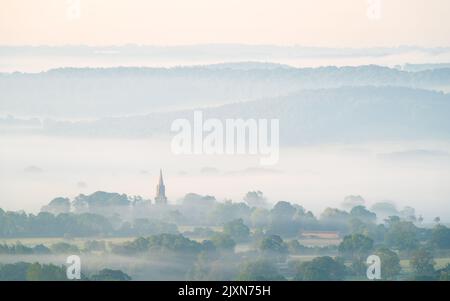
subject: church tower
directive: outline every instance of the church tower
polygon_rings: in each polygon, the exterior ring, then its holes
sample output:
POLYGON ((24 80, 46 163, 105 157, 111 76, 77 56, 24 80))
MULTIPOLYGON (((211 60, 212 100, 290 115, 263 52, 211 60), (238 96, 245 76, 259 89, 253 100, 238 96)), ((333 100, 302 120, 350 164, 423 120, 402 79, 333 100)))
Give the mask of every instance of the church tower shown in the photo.
POLYGON ((163 180, 162 171, 160 168, 160 173, 159 182, 156 188, 156 191, 155 204, 167 204, 167 198, 165 194, 165 186, 163 180))

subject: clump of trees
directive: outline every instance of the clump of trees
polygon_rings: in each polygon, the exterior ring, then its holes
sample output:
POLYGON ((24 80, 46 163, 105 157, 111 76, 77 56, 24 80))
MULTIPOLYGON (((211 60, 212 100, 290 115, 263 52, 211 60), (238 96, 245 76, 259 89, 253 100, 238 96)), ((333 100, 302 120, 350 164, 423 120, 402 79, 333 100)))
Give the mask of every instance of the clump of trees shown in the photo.
POLYGON ((246 242, 250 240, 250 231, 249 227, 245 225, 243 219, 236 219, 224 224, 223 231, 223 233, 229 235, 234 241, 239 242, 246 242))
POLYGON ((206 245, 187 238, 180 234, 166 234, 153 235, 147 238, 140 237, 130 242, 126 242, 121 244, 113 244, 111 247, 113 253, 124 255, 137 255, 141 254, 164 255, 168 254, 182 256, 195 256, 207 247, 206 245))
POLYGON ((112 225, 106 217, 89 213, 80 214, 64 213, 56 215, 46 212, 41 212, 37 215, 31 214, 27 214, 23 212, 6 212, 0 209, 0 237, 8 238, 33 237, 63 237, 68 234, 74 236, 82 237, 89 236, 109 236, 113 231, 112 225))
POLYGON ((95 281, 131 281, 132 279, 129 275, 120 270, 104 269, 102 270, 88 278, 90 279, 88 280, 95 281))
POLYGON ((449 250, 450 248, 450 229, 442 225, 438 224, 432 231, 430 239, 430 245, 436 248, 447 250, 449 250))
POLYGON ((343 240, 340 244, 338 248, 340 254, 351 261, 351 268, 353 273, 358 276, 363 276, 366 272, 367 267, 366 264, 366 259, 367 257, 373 249, 374 243, 372 239, 364 235, 360 234, 353 234, 351 235, 345 236, 343 240))
POLYGON ((386 247, 380 247, 375 251, 375 255, 379 256, 382 264, 382 270, 381 275, 382 279, 387 280, 396 280, 401 271, 400 259, 397 253, 386 247))
POLYGON ((280 274, 276 266, 272 261, 265 259, 260 259, 252 261, 245 262, 240 269, 236 280, 241 281, 278 281, 287 280, 284 276, 280 274))
POLYGON ((11 245, 4 244, 0 244, 0 254, 17 255, 39 254, 49 254, 51 253, 50 249, 45 246, 41 244, 37 245, 33 247, 29 247, 24 245, 19 242, 19 243, 11 245))
POLYGON ((295 280, 304 281, 339 281, 344 279, 348 272, 346 267, 342 261, 338 259, 334 259, 329 256, 324 256, 322 257, 316 257, 311 261, 298 263, 296 267, 296 272, 294 278, 295 280))
MULTIPOLYGON (((59 266, 52 264, 28 263, 23 262, 17 262, 19 263, 7 264, 0 264, 0 281, 68 281, 66 273, 66 268, 63 266, 59 266)), ((82 274, 80 280, 89 281, 127 281, 131 280, 131 277, 125 273, 119 270, 103 269, 89 277, 82 274)))
POLYGON ((56 215, 48 212, 41 212, 37 215, 20 212, 6 212, 0 209, 0 237, 7 238, 36 237, 79 237, 108 236, 135 236, 148 235, 160 233, 178 233, 178 229, 176 225, 158 220, 152 220, 145 218, 137 218, 130 222, 119 220, 118 222, 114 220, 116 217, 107 217, 99 214, 87 213, 78 214, 72 213, 61 213, 56 215))
POLYGON ((430 280, 434 280, 438 277, 435 268, 435 262, 432 253, 424 247, 422 247, 414 251, 410 260, 410 265, 413 271, 413 280, 419 280, 423 281, 430 280))

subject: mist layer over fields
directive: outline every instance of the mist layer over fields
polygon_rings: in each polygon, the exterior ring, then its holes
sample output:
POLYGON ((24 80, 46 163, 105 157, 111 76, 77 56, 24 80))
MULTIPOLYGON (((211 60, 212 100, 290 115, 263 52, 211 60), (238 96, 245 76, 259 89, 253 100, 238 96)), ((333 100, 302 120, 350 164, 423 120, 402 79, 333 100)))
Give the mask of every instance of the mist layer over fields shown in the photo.
POLYGON ((88 194, 98 190, 117 192, 153 198, 160 168, 163 168, 169 200, 174 203, 189 192, 216 196, 217 200, 230 199, 241 201, 246 192, 252 190, 262 190, 272 203, 282 200, 300 204, 309 209, 318 212, 329 206, 338 207, 346 195, 355 194, 364 196, 368 204, 386 200, 392 201, 400 207, 412 206, 429 221, 437 215, 446 220, 450 219, 450 212, 447 205, 450 197, 450 143, 434 141, 376 143, 291 147, 283 147, 280 152, 280 160, 276 165, 265 167, 259 166, 259 155, 175 155, 170 151, 170 139, 98 139, 33 136, 4 136, 0 142, 0 192, 2 196, 2 209, 36 211, 56 196, 72 197, 82 193, 88 194))

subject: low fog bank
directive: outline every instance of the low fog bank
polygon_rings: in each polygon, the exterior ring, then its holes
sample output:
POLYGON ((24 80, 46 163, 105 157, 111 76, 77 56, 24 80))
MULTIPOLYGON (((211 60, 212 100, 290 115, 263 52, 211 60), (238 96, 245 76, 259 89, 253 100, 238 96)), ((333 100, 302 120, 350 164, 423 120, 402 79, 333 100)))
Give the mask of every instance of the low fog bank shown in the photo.
POLYGON ((450 146, 448 142, 432 141, 310 146, 280 149, 280 160, 276 165, 263 167, 259 165, 260 156, 239 156, 173 155, 170 149, 170 141, 159 140, 103 139, 70 139, 33 136, 6 136, 0 142, 0 185, 1 207, 6 210, 25 210, 29 212, 37 212, 52 199, 59 196, 73 198, 81 193, 89 194, 99 190, 142 196, 147 199, 154 199, 159 172, 159 167, 163 169, 167 195, 170 203, 176 204, 185 194, 193 192, 203 195, 213 195, 219 201, 230 199, 238 203, 248 191, 258 190, 263 191, 269 202, 273 204, 281 200, 299 204, 318 214, 328 207, 339 207, 347 195, 362 195, 368 207, 377 202, 389 201, 401 208, 411 206, 429 222, 439 215, 444 222, 450 220, 450 210, 447 205, 450 197, 450 146))
POLYGON ((414 71, 433 68, 430 63, 445 63, 450 61, 450 50, 446 48, 397 47, 393 48, 334 48, 291 46, 261 45, 223 44, 209 44, 205 45, 173 46, 132 45, 95 47, 85 46, 62 46, 58 47, 46 46, 33 47, 31 52, 29 46, 0 46, 0 72, 39 72, 63 66, 80 67, 90 66, 103 68, 119 66, 147 66, 160 67, 183 66, 232 62, 255 61, 280 63, 300 67, 312 67, 332 65, 336 66, 370 64, 376 64, 388 66, 396 66, 403 65, 404 69, 414 71), (411 66, 406 63, 419 64, 419 66, 411 66))

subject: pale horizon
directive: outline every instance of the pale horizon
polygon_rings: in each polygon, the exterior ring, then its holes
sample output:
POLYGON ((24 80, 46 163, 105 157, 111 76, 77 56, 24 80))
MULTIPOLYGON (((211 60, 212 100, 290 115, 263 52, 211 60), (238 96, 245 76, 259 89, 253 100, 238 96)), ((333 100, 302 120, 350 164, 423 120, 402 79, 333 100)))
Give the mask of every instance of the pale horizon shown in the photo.
POLYGON ((112 1, 99 0, 81 1, 46 0, 35 2, 20 0, 2 0, 2 9, 0 13, 0 45, 48 45, 52 46, 73 45, 105 46, 130 44, 167 46, 184 45, 217 44, 278 45, 282 46, 293 45, 340 48, 396 47, 403 45, 414 45, 422 47, 450 47, 450 2, 443 0, 427 1, 426 6, 422 0, 403 0, 379 1, 381 5, 376 8, 378 1, 355 0, 346 0, 345 3, 328 0, 322 0, 313 2, 288 0, 276 1, 265 1, 249 0, 245 2, 234 0, 229 1, 193 0, 188 2, 180 0, 158 1, 112 1))

